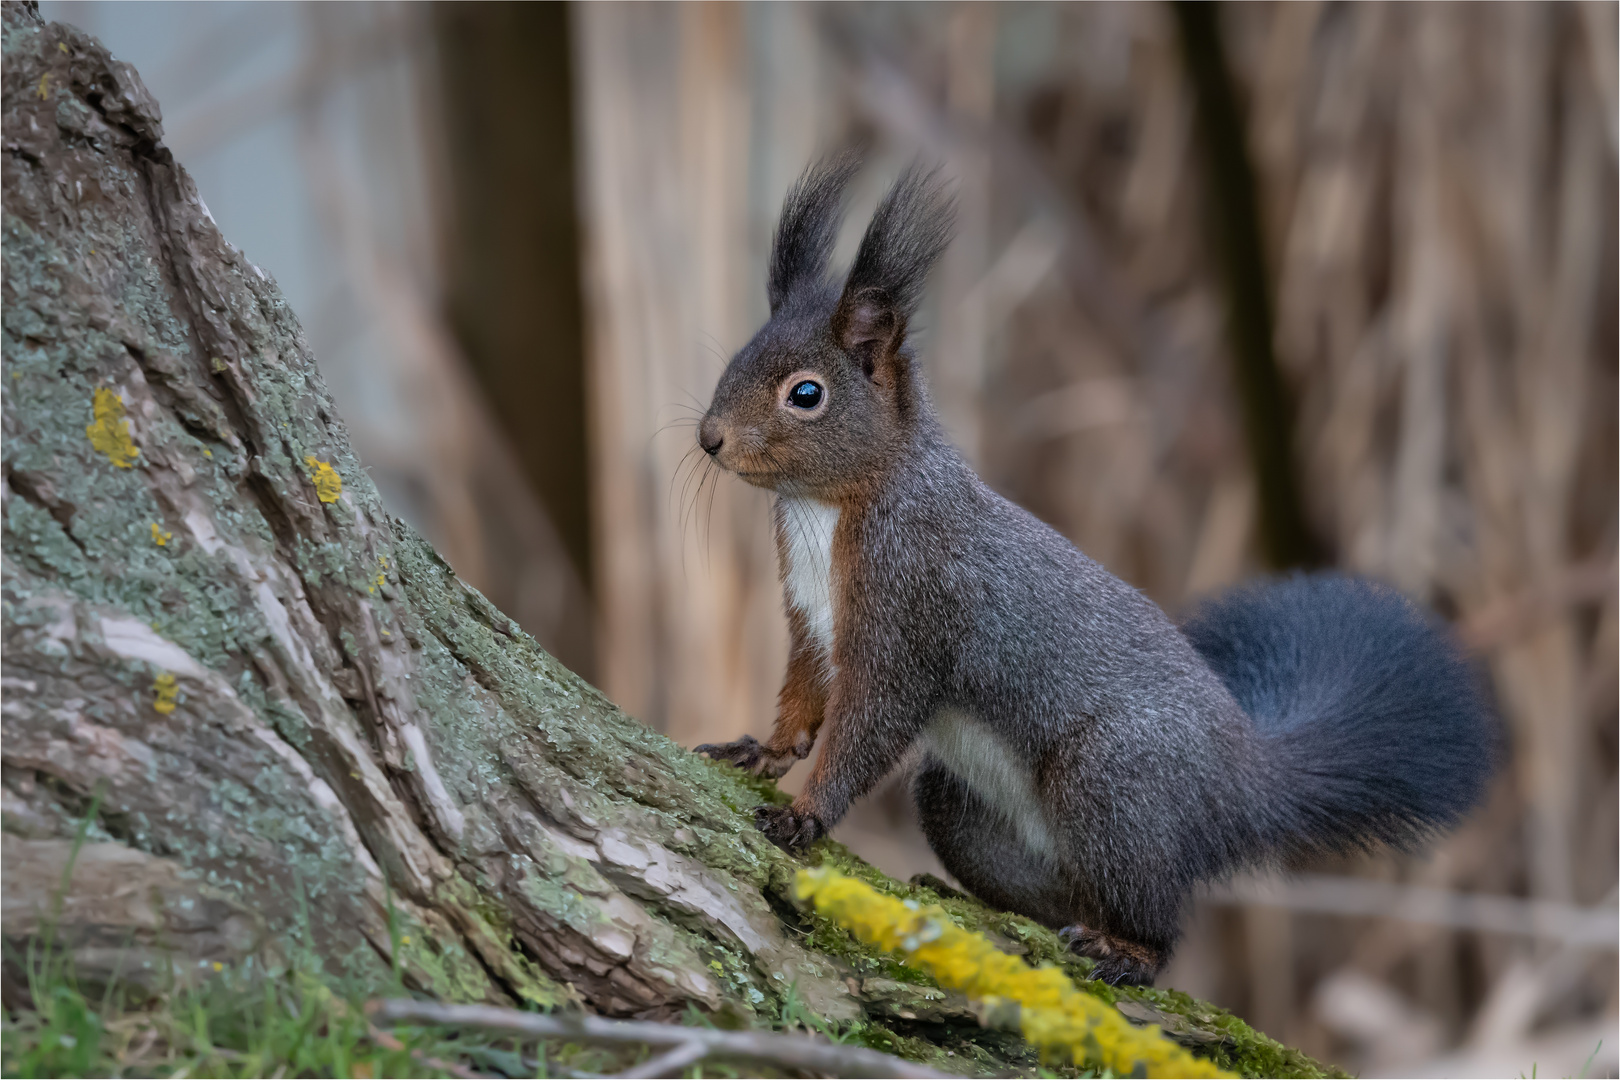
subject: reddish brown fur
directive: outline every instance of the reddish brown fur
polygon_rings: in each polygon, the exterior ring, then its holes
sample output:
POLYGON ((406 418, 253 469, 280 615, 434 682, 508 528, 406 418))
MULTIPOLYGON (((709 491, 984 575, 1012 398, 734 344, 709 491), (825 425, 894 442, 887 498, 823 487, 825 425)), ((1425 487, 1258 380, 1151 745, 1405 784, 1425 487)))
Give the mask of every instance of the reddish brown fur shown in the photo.
POLYGON ((804 616, 791 606, 788 611, 790 634, 790 651, 785 677, 778 696, 778 714, 767 748, 781 759, 780 771, 766 771, 766 775, 779 776, 786 772, 793 762, 807 757, 824 720, 827 699, 828 661, 810 639, 804 616))
MULTIPOLYGON (((847 486, 831 550, 834 630, 831 664, 837 678, 827 680, 826 714, 834 718, 842 713, 831 700, 835 697, 851 702, 867 700, 869 690, 860 682, 867 668, 846 654, 859 647, 859 630, 863 622, 863 568, 858 542, 859 524, 870 496, 870 484, 852 483, 847 486)), ((836 721, 828 730, 821 753, 801 793, 794 799, 793 810, 799 815, 821 821, 836 820, 843 810, 822 805, 821 795, 835 791, 847 773, 851 748, 844 744, 860 735, 842 732, 836 721)))
MULTIPOLYGON (((763 745, 748 737, 731 744, 700 746, 696 750, 761 775, 777 778, 787 773, 794 763, 807 757, 829 713, 828 706, 837 656, 826 656, 811 636, 805 615, 790 604, 786 606, 790 640, 789 659, 778 697, 778 710, 772 733, 763 745)), ((859 552, 846 521, 859 514, 858 503, 851 499, 843 503, 840 523, 834 535, 830 589, 834 618, 834 644, 846 637, 845 628, 852 609, 847 584, 858 578, 859 552)), ((787 570, 786 540, 779 525, 776 536, 782 578, 787 570)), ((812 813, 801 797, 793 806, 801 814, 812 813)), ((859 485, 851 485, 845 496, 858 495, 859 485)), ((831 756, 824 751, 821 761, 831 756)))

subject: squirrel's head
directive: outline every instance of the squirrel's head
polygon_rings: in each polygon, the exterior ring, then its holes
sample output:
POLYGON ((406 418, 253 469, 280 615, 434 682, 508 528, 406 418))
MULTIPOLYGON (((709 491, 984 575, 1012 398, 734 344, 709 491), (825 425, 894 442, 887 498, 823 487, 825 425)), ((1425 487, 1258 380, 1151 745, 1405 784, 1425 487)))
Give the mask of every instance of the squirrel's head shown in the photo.
POLYGON ((870 481, 899 453, 928 405, 906 338, 931 267, 948 242, 953 218, 952 203, 936 173, 911 168, 893 185, 875 211, 841 290, 826 278, 840 220, 844 189, 860 163, 848 154, 811 166, 788 193, 774 239, 767 280, 771 319, 728 364, 698 429, 699 445, 723 467, 755 485, 786 493, 834 500, 870 481))

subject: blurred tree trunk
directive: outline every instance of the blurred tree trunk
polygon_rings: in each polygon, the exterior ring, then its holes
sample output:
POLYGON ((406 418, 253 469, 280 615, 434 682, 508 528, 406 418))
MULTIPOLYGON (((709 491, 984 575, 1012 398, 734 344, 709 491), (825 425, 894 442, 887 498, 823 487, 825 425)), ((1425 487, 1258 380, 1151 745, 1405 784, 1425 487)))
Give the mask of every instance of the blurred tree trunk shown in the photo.
POLYGON ((1207 205, 1202 218, 1207 222, 1226 299, 1227 332, 1251 465, 1256 478, 1260 541, 1270 567, 1279 570, 1322 563, 1322 552, 1305 519, 1293 453, 1294 409, 1276 362, 1273 344, 1274 323, 1270 279, 1266 266, 1257 181, 1250 159, 1245 121, 1227 62, 1219 6, 1189 0, 1176 0, 1172 7, 1180 33, 1186 71, 1196 105, 1207 205))
MULTIPOLYGON (((440 72, 442 126, 449 186, 446 235, 449 320, 472 370, 532 486, 539 495, 581 579, 589 584, 592 573, 582 318, 574 181, 573 104, 568 7, 560 2, 516 4, 435 4, 432 13, 440 72)), ((566 648, 571 665, 589 677, 594 670, 591 626, 581 621, 566 648)))
POLYGON ((581 576, 589 578, 590 554, 586 486, 583 370, 574 172, 571 73, 567 6, 550 3, 434 6, 433 13, 451 172, 450 285, 452 321, 473 366, 510 436, 520 447, 530 481, 540 490, 581 576))

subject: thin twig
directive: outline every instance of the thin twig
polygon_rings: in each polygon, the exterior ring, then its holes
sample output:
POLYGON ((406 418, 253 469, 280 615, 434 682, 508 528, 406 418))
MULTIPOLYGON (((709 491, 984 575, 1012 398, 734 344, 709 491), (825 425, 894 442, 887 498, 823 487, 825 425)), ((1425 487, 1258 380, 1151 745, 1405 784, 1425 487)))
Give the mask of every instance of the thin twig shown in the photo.
MULTIPOLYGON (((484 1075, 454 1063, 428 1055, 418 1049, 409 1049, 410 1056, 418 1062, 431 1068, 449 1073, 464 1080, 483 1080, 484 1075)), ((399 1039, 372 1024, 368 1026, 371 1040, 386 1049, 396 1051, 408 1050, 399 1039)))
POLYGON ((613 1075, 618 1077, 655 1078, 678 1076, 682 1070, 709 1055, 711 1048, 700 1042, 691 1041, 649 1058, 645 1061, 613 1075))
POLYGON ((1594 949, 1615 949, 1620 942, 1616 932, 1616 909, 1606 904, 1586 907, 1554 901, 1453 891, 1418 885, 1327 875, 1302 874, 1283 880, 1238 880, 1210 893, 1211 902, 1245 904, 1354 917, 1380 917, 1470 931, 1527 936, 1562 942, 1571 947, 1594 949))
MULTIPOLYGON (((950 1076, 900 1058, 861 1047, 834 1044, 812 1037, 760 1031, 734 1031, 683 1027, 646 1021, 613 1020, 585 1014, 541 1014, 484 1005, 460 1005, 405 999, 371 1001, 366 1007, 375 1022, 385 1024, 417 1024, 499 1031, 527 1038, 558 1039, 612 1046, 640 1045, 672 1049, 702 1046, 704 1055, 748 1059, 802 1072, 838 1077, 940 1078, 950 1076)), ((647 1075, 632 1071, 623 1075, 647 1075)))

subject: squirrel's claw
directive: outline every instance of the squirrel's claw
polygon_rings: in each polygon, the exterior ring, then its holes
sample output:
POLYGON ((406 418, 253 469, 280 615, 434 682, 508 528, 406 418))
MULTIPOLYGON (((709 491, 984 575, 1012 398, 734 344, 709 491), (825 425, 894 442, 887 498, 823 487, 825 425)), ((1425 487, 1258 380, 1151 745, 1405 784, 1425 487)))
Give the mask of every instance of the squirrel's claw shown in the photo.
POLYGON ((813 815, 799 813, 790 806, 761 805, 755 808, 754 813, 756 827, 778 846, 793 852, 801 851, 826 834, 827 830, 823 823, 813 815))
POLYGON ((1074 953, 1092 959, 1095 964, 1090 978, 1113 985, 1151 985, 1159 970, 1164 966, 1165 956, 1161 951, 1105 934, 1077 923, 1059 930, 1059 939, 1074 953))
POLYGON ((752 735, 745 735, 731 743, 715 743, 699 745, 693 749, 694 753, 707 756, 714 760, 722 760, 741 766, 751 763, 765 749, 752 735))
POLYGON ((801 755, 776 753, 750 735, 745 735, 733 742, 721 744, 704 744, 694 748, 694 753, 703 754, 714 760, 727 762, 758 775, 774 779, 784 775, 801 755))

